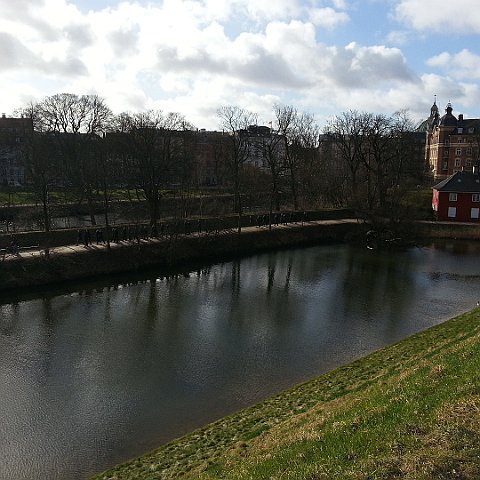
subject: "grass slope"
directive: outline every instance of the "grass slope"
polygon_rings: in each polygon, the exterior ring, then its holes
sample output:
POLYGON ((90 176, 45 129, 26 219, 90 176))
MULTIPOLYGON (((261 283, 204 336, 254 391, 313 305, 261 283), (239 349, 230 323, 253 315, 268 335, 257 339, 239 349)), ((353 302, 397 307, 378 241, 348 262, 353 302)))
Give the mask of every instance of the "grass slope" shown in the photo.
POLYGON ((390 479, 480 479, 480 309, 476 309, 299 386, 284 392, 244 411, 218 421, 137 459, 96 476, 95 480, 214 479, 353 479, 357 480, 390 479))

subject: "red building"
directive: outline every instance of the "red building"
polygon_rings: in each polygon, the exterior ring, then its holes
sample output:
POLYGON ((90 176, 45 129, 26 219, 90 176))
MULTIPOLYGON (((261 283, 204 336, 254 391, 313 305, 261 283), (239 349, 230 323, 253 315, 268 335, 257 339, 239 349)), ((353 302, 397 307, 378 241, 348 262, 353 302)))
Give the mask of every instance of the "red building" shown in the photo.
POLYGON ((480 173, 477 168, 473 168, 473 172, 464 171, 455 173, 435 186, 433 188, 432 207, 438 220, 447 221, 470 222, 480 222, 480 173))

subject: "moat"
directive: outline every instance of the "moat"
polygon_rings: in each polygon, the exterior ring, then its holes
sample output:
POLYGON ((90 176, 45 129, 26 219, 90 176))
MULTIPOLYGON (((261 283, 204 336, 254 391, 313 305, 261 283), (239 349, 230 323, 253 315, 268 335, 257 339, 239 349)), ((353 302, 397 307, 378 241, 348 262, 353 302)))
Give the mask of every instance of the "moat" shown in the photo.
POLYGON ((0 380, 2 384, 0 438, 2 457, 0 476, 4 480, 81 479, 142 453, 220 417, 254 403, 278 391, 322 373, 474 307, 480 296, 480 246, 474 243, 451 242, 394 253, 367 250, 344 245, 330 245, 265 253, 165 276, 154 272, 71 284, 68 291, 58 287, 3 296, 0 306, 0 380))

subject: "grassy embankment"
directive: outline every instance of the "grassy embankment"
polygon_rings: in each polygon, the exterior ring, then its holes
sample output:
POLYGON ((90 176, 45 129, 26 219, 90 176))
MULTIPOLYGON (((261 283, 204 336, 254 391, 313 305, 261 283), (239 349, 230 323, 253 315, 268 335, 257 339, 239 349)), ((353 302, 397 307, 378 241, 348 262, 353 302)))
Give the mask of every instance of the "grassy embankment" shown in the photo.
POLYGON ((223 419, 139 458, 95 477, 99 479, 131 480, 176 479, 364 479, 480 479, 480 308, 447 322, 278 395, 244 411, 223 419))

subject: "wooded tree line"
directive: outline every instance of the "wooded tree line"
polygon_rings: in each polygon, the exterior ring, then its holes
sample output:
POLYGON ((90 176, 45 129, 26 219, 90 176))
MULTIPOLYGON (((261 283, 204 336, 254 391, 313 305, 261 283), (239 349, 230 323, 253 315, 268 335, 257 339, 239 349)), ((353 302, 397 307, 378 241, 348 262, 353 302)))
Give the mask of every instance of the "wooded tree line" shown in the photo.
MULTIPOLYGON (((324 206, 352 206, 360 210, 389 210, 405 189, 422 181, 423 165, 411 136, 414 125, 404 112, 390 117, 355 111, 346 112, 334 118, 321 130, 311 114, 298 111, 295 107, 275 105, 268 135, 252 133, 251 127, 257 125, 257 114, 232 105, 218 109, 217 116, 220 131, 209 150, 209 161, 214 160, 219 183, 234 194, 236 212, 241 222, 246 197, 258 194, 268 194, 270 212, 286 209, 304 210, 324 206), (253 151, 262 164, 257 166, 252 161, 253 151)), ((181 114, 155 111, 114 115, 102 98, 92 95, 56 94, 21 109, 17 113, 32 119, 34 128, 27 165, 29 178, 36 193, 43 206, 45 230, 50 230, 49 192, 61 185, 89 205, 93 224, 93 205, 100 195, 104 202, 105 224, 109 222, 108 215, 112 189, 134 189, 148 204, 151 225, 158 221, 163 192, 172 185, 191 190, 202 188, 204 164, 198 158, 199 133, 181 114)))

